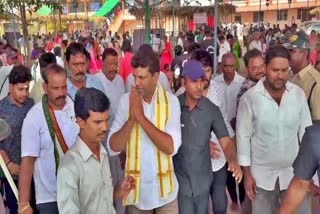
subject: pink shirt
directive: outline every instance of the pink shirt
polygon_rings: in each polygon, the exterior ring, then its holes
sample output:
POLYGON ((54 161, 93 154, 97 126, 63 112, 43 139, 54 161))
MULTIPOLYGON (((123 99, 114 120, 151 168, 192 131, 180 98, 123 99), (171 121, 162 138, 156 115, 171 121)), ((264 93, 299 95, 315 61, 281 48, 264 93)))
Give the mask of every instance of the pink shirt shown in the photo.
POLYGON ((133 57, 132 53, 129 52, 125 52, 125 53, 123 57, 120 62, 120 75, 123 79, 125 83, 127 78, 132 72, 132 68, 131 65, 132 55, 133 57))
POLYGON ((315 49, 311 51, 310 54, 309 59, 311 64, 314 65, 315 65, 316 62, 318 57, 318 51, 315 49))

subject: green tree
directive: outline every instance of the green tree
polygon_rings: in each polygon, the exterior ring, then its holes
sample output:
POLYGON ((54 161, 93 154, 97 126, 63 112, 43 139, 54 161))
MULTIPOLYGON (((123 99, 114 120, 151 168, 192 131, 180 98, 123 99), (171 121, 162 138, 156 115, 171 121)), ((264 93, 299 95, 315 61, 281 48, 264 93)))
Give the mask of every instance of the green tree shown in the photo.
POLYGON ((18 11, 20 11, 19 12, 18 16, 21 23, 22 28, 22 32, 25 42, 27 64, 30 64, 30 57, 29 55, 30 51, 29 42, 28 24, 27 17, 27 13, 31 14, 36 11, 41 7, 44 5, 46 5, 54 10, 58 10, 61 11, 62 7, 60 3, 56 1, 52 0, 0 0, 0 14, 5 14, 16 15, 18 14, 12 14, 12 8, 18 11))
POLYGON ((135 0, 135 2, 139 4, 143 9, 144 7, 145 13, 145 40, 146 44, 151 44, 151 34, 150 36, 151 30, 150 12, 150 8, 153 8, 160 5, 166 1, 168 0, 162 0, 158 2, 151 5, 150 6, 149 0, 144 0, 144 2, 141 0, 135 0))

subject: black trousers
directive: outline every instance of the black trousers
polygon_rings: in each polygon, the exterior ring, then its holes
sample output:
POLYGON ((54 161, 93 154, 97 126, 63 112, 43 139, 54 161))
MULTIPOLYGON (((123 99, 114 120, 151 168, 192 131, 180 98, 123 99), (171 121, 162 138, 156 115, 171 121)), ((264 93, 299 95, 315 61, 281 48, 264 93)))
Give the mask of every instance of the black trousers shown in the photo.
POLYGON ((244 202, 245 196, 246 195, 245 192, 243 178, 239 185, 239 196, 237 195, 236 188, 237 188, 235 179, 230 171, 228 171, 227 176, 227 187, 230 197, 232 201, 233 202, 237 203, 238 199, 238 197, 241 204, 244 202))
MULTIPOLYGON (((6 205, 8 206, 9 210, 9 214, 18 214, 18 206, 17 201, 13 192, 6 178, 3 178, 2 181, 4 185, 5 189, 6 205)), ((39 214, 39 213, 36 207, 35 194, 34 180, 32 178, 31 187, 31 191, 30 206, 31 206, 33 210, 33 214, 39 214)), ((13 180, 16 186, 18 187, 18 180, 14 180, 16 179, 13 180)))
POLYGON ((212 184, 210 190, 211 199, 212 203, 213 211, 214 214, 227 214, 227 209, 228 201, 226 193, 226 191, 227 169, 225 164, 225 166, 219 170, 215 172, 213 172, 213 179, 212 184))

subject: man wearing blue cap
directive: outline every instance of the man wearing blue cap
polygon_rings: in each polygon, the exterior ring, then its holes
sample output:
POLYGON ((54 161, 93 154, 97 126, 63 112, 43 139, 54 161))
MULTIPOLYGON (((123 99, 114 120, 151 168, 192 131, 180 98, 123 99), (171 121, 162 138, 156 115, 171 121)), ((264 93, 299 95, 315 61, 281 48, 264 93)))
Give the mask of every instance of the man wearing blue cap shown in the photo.
POLYGON ((208 213, 208 203, 210 186, 213 181, 209 145, 212 130, 215 133, 224 152, 229 165, 228 171, 233 172, 233 176, 239 183, 242 178, 242 172, 237 161, 235 146, 230 137, 223 118, 219 108, 208 99, 202 96, 204 85, 205 72, 200 62, 191 60, 185 63, 183 74, 185 78, 185 82, 186 92, 178 97, 180 102, 181 110, 182 144, 177 154, 174 158, 174 166, 176 175, 180 185, 178 196, 179 208, 179 212, 185 214, 208 213))

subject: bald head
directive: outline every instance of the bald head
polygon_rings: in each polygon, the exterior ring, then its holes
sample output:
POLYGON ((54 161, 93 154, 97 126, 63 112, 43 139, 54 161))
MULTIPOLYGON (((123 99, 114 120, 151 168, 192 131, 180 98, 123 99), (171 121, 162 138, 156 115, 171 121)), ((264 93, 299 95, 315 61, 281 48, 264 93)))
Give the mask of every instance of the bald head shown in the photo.
POLYGON ((225 54, 224 54, 222 58, 222 62, 226 59, 231 59, 235 61, 235 59, 234 55, 230 52, 229 52, 225 54))
POLYGON ((233 80, 235 75, 236 69, 236 61, 234 55, 231 53, 225 53, 227 54, 223 55, 222 62, 222 69, 224 77, 224 79, 227 84, 230 84, 233 80))

